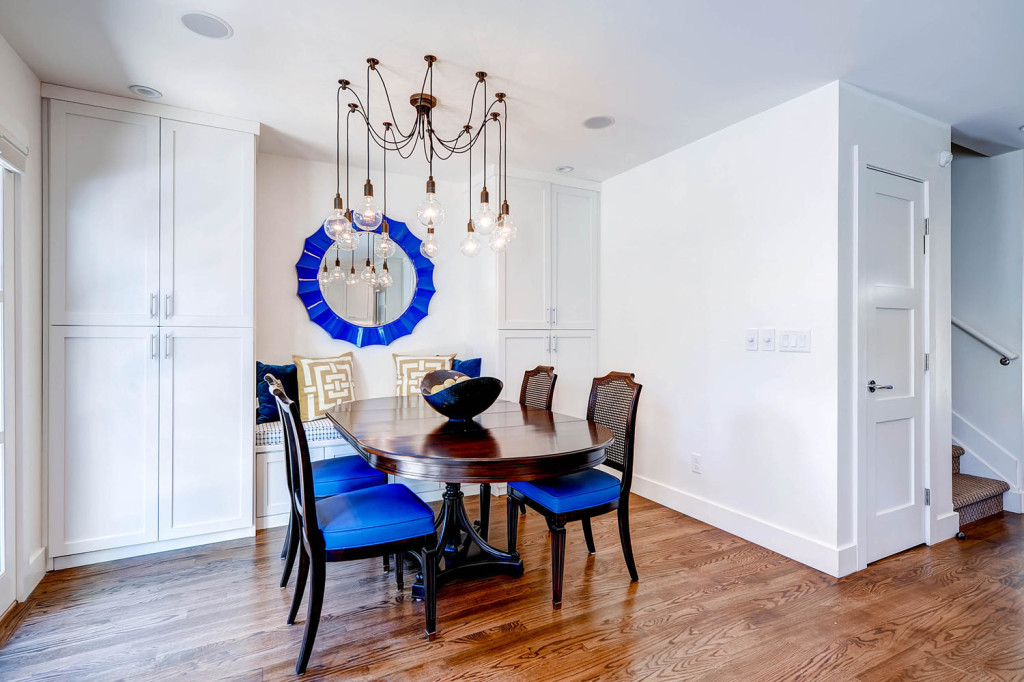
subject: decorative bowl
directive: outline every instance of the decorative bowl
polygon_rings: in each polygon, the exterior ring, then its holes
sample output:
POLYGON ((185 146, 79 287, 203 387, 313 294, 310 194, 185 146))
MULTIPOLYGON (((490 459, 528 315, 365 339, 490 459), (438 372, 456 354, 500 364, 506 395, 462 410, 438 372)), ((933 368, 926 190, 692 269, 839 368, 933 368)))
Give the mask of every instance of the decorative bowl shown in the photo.
POLYGON ((457 380, 468 375, 452 370, 435 370, 425 375, 421 382, 421 392, 425 400, 432 408, 452 421, 469 421, 490 407, 497 399, 503 388, 503 382, 496 378, 489 377, 469 378, 464 379, 432 394, 433 387, 444 384, 449 379, 457 380))

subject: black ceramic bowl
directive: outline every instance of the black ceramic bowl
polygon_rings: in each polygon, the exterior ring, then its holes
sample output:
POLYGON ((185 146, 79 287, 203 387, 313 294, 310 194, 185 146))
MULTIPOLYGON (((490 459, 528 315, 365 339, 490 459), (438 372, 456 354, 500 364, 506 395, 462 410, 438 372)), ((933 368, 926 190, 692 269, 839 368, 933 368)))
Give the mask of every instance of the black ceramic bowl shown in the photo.
POLYGON ((471 378, 457 383, 434 394, 429 393, 432 387, 443 383, 448 379, 458 379, 466 374, 451 370, 436 370, 425 375, 421 382, 421 393, 428 404, 435 410, 453 421, 461 421, 470 420, 487 409, 496 401, 502 390, 503 384, 499 379, 488 377, 471 378))

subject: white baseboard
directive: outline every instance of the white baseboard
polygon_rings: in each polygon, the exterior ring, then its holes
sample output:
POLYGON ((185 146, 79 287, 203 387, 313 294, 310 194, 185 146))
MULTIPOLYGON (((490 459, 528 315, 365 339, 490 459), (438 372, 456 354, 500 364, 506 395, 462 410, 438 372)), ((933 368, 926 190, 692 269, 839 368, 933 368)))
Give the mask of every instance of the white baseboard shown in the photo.
POLYGON ((855 544, 839 547, 833 547, 741 512, 641 476, 634 474, 632 488, 634 493, 721 529, 837 578, 857 570, 857 548, 855 544))
POLYGON ((51 570, 58 570, 109 561, 126 558, 203 545, 247 537, 254 537, 256 529, 254 525, 246 528, 218 532, 205 535, 168 540, 64 556, 51 558, 51 570))

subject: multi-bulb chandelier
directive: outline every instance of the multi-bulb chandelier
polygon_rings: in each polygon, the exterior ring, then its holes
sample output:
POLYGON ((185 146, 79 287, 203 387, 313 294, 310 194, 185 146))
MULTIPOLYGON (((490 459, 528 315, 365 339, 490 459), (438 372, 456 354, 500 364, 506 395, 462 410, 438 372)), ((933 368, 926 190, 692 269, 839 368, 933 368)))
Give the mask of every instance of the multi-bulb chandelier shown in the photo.
POLYGON ((367 58, 365 104, 352 88, 349 80, 341 79, 337 90, 336 137, 337 190, 332 209, 322 227, 334 241, 336 254, 334 270, 328 271, 326 260, 318 278, 322 284, 342 280, 349 284, 364 282, 379 290, 391 284, 386 259, 396 252, 396 244, 390 239, 387 218, 387 160, 389 152, 397 152, 401 159, 408 159, 421 146, 428 164, 425 198, 416 206, 416 219, 427 229, 420 250, 425 257, 435 259, 439 249, 435 230, 444 223, 446 212, 437 196, 433 168, 435 158, 443 161, 465 152, 469 158, 469 177, 472 184, 472 150, 479 142, 483 150, 483 180, 479 203, 474 207, 470 191, 470 217, 460 249, 467 257, 477 254, 482 246, 476 235, 487 237, 488 245, 496 252, 502 252, 517 235, 507 198, 507 105, 505 93, 496 93, 488 104, 486 72, 478 71, 466 123, 454 137, 445 138, 434 129, 433 112, 439 101, 433 94, 432 73, 436 57, 429 55, 423 57, 427 64, 420 91, 408 99, 417 114, 407 132, 398 126, 388 90, 376 58, 367 58), (354 115, 366 128, 367 162, 369 168, 371 142, 383 151, 383 183, 381 204, 377 203, 368 168, 362 198, 354 209, 349 198, 349 143, 351 122, 354 115), (497 182, 499 212, 492 209, 486 182, 489 127, 495 128, 498 142, 497 182), (371 122, 371 82, 373 73, 380 80, 391 121, 384 121, 380 131, 371 122), (349 273, 342 271, 340 251, 356 252, 360 245, 360 234, 368 233, 366 265, 356 276, 353 253, 349 273), (345 202, 341 195, 341 100, 344 91, 356 100, 349 103, 345 124, 345 202), (477 125, 473 125, 478 93, 483 94, 482 115, 477 125), (370 252, 384 261, 379 274, 370 252))

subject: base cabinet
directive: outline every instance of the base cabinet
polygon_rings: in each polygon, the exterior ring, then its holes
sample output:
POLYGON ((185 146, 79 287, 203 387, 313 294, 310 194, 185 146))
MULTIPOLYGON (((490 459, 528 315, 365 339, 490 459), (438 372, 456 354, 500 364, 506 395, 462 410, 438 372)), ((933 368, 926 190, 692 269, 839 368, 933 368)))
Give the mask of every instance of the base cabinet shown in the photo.
POLYGON ((540 365, 554 366, 557 377, 552 408, 556 412, 585 418, 590 388, 596 372, 596 332, 592 330, 543 330, 507 330, 499 332, 500 375, 505 386, 503 399, 518 401, 524 372, 540 365))

